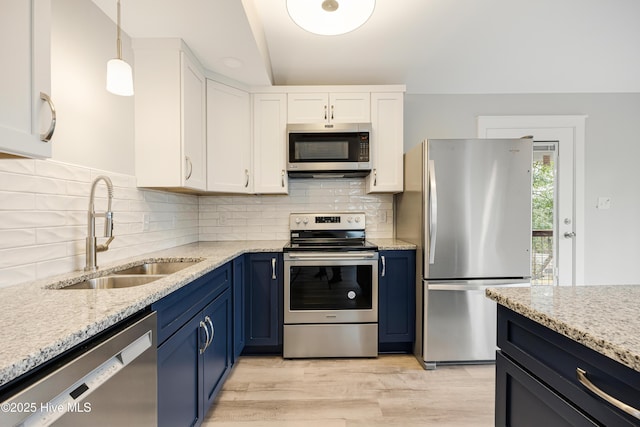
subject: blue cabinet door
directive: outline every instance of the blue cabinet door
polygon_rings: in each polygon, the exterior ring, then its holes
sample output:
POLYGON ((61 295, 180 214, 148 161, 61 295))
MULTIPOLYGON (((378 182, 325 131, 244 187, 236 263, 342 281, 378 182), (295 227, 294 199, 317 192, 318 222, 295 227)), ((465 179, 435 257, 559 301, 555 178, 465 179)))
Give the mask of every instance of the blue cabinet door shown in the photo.
POLYGON ((411 250, 380 251, 379 298, 379 348, 380 352, 391 351, 412 351, 415 333, 415 251, 411 250))
POLYGON ((259 352, 268 353, 276 353, 281 352, 282 345, 283 305, 283 280, 282 253, 254 253, 247 256, 248 265, 246 287, 245 321, 245 350, 249 353, 259 352))
POLYGON ((203 413, 200 401, 200 393, 202 370, 199 352, 203 342, 199 324, 200 319, 196 316, 182 327, 158 348, 158 425, 162 427, 189 426, 197 425, 202 422, 203 413))
POLYGON ((215 398, 231 368, 232 347, 231 324, 232 309, 231 305, 230 290, 227 290, 202 311, 201 317, 209 328, 210 335, 209 340, 210 344, 206 348, 202 354, 203 374, 202 380, 204 397, 203 395, 204 414, 205 414, 215 398))
POLYGON ((246 294, 245 290, 246 276, 246 270, 245 255, 241 255, 233 260, 232 289, 233 323, 233 364, 240 355, 245 345, 245 302, 246 294))

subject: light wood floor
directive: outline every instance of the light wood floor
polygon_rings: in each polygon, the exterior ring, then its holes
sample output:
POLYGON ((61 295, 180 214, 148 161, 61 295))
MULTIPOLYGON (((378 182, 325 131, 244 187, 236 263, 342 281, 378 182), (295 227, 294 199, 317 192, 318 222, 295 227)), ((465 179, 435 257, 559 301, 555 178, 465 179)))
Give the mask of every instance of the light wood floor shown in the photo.
POLYGON ((434 371, 424 371, 412 355, 385 355, 374 359, 307 359, 285 360, 280 357, 241 357, 203 423, 204 427, 397 427, 434 426, 476 427, 494 425, 494 387, 495 369, 494 365, 445 367, 440 366, 434 371))

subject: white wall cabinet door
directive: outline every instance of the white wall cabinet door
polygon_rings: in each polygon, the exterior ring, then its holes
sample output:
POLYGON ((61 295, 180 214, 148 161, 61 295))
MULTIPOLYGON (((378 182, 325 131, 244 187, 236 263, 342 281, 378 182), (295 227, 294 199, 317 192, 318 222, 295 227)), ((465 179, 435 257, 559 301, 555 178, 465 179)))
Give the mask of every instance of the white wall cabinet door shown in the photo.
POLYGON ((368 123, 371 121, 370 98, 370 93, 329 93, 329 121, 332 123, 368 123))
POLYGON ((206 122, 206 80, 197 63, 188 56, 185 52, 181 52, 182 76, 182 110, 181 114, 182 128, 182 140, 186 170, 183 173, 184 179, 181 186, 205 191, 207 182, 206 122))
POLYGON ((42 92, 46 97, 51 95, 50 45, 51 37, 51 0, 3 0, 0 15, 0 53, 3 59, 2 74, 0 81, 0 153, 37 158, 50 158, 52 150, 50 140, 55 129, 54 110, 53 105, 40 97, 42 92))
POLYGON ((356 93, 346 93, 338 92, 334 93, 316 92, 310 92, 308 93, 288 93, 287 98, 287 122, 293 124, 320 124, 343 123, 367 123, 371 121, 370 108, 370 95, 368 92, 356 93))
POLYGON ((251 111, 250 96, 247 92, 207 79, 207 190, 215 192, 248 193, 253 192, 251 154, 251 111))
POLYGON ((254 155, 253 159, 254 165, 254 192, 261 194, 288 194, 288 178, 286 172, 286 152, 287 96, 283 94, 253 94, 253 141, 254 155))
POLYGON ((366 188, 368 193, 395 193, 403 191, 403 93, 371 93, 371 114, 372 128, 371 143, 372 171, 366 180, 366 188))
POLYGON ((180 188, 195 190, 206 190, 206 80, 198 62, 187 51, 188 49, 180 39, 135 39, 133 43, 135 54, 135 158, 137 184, 141 187, 180 188))

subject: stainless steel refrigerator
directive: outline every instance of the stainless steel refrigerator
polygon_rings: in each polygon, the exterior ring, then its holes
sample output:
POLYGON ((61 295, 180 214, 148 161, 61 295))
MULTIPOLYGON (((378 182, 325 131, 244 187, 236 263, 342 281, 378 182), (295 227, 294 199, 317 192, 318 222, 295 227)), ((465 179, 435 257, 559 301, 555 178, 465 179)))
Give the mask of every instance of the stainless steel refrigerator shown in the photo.
POLYGON ((531 274, 531 189, 532 139, 447 139, 427 140, 407 152, 404 159, 405 190, 395 198, 396 238, 417 244, 416 294, 416 356, 426 369, 434 369, 438 363, 478 363, 495 361, 496 344, 496 304, 485 297, 484 292, 487 287, 512 286, 529 286, 531 274))

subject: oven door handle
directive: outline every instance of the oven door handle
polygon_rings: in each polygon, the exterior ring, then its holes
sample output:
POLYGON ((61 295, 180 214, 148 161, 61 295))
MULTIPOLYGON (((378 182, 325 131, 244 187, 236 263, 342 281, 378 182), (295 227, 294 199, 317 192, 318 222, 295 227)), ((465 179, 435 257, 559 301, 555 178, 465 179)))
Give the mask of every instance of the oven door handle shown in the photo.
POLYGON ((356 253, 352 252, 338 252, 329 254, 324 252, 315 252, 293 253, 289 252, 288 254, 289 258, 294 259, 346 259, 344 258, 353 259, 368 259, 375 258, 377 254, 374 252, 360 252, 356 253))

